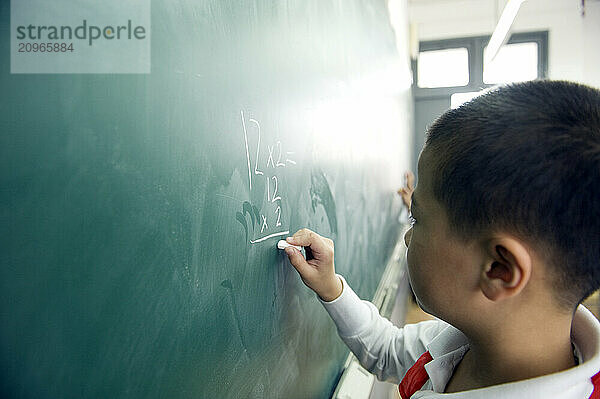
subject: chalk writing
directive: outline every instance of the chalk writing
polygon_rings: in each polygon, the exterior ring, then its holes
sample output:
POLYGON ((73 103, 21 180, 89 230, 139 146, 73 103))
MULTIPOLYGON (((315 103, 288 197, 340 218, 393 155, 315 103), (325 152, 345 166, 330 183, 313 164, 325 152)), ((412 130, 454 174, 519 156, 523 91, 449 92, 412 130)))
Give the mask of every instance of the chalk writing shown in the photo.
POLYGON ((280 190, 280 177, 274 173, 279 169, 297 164, 290 157, 295 153, 288 151, 284 152, 282 142, 276 140, 275 144, 267 145, 267 155, 266 160, 260 158, 261 150, 261 125, 258 120, 251 118, 246 119, 244 112, 240 111, 241 122, 243 132, 247 163, 249 191, 257 190, 256 179, 265 179, 267 204, 274 204, 274 212, 269 212, 268 206, 261 210, 247 201, 243 202, 242 212, 236 212, 236 219, 244 228, 246 239, 252 244, 264 241, 270 238, 289 234, 289 231, 279 231, 271 232, 271 230, 278 230, 282 225, 282 204, 283 200, 280 190), (249 138, 252 134, 256 135, 256 151, 249 146, 249 138), (260 225, 260 232, 258 238, 249 239, 250 236, 255 236, 255 225, 260 225), (250 231, 246 217, 248 214, 252 223, 252 233, 250 231), (251 158, 251 154, 257 153, 255 159, 251 158), (263 165, 265 169, 260 170, 259 165, 263 165))

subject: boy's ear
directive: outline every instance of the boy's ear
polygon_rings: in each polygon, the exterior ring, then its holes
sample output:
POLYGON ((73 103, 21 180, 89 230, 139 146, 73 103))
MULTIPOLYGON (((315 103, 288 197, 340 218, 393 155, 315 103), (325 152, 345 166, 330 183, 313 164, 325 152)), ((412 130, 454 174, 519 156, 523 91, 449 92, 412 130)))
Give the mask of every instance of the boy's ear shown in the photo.
POLYGON ((486 248, 487 256, 480 278, 480 287, 485 296, 492 301, 496 301, 514 296, 520 293, 529 281, 531 275, 532 263, 532 257, 528 248, 523 242, 509 235, 497 236, 488 241, 486 248))

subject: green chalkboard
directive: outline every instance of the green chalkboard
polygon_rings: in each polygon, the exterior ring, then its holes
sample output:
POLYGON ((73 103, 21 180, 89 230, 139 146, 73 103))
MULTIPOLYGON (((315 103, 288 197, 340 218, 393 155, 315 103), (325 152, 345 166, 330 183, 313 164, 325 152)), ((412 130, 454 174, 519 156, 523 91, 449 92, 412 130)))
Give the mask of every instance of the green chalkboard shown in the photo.
MULTIPOLYGON (((404 33, 392 29, 387 1, 339 0, 278 1, 186 0, 152 0, 151 74, 10 74, 10 2, 0 3, 0 17, 1 251, 0 373, 2 398, 325 398, 332 393, 348 351, 336 335, 335 326, 276 245, 278 238, 306 226, 336 241, 336 266, 363 298, 373 296, 401 227, 397 220, 402 205, 394 193, 409 163, 409 74, 405 55, 399 56, 404 33)), ((399 21, 405 17, 401 0, 399 21)))

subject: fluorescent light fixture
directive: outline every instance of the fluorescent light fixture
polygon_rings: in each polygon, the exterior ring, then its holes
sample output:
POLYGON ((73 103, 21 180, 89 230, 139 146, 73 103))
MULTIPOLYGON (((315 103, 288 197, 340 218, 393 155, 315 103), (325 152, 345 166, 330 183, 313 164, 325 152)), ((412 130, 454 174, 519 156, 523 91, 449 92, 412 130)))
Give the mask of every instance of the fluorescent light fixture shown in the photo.
POLYGON ((493 61, 502 45, 504 45, 508 39, 508 33, 515 19, 520 7, 525 0, 509 0, 505 7, 488 44, 486 56, 484 60, 484 64, 488 64, 493 61))

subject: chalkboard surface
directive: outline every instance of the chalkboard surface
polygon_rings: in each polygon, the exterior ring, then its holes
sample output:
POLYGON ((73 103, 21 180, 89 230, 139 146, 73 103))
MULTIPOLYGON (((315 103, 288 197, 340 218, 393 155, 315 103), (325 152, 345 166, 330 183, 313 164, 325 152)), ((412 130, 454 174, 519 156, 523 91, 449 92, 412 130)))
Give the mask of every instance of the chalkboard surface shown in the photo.
POLYGON ((399 55, 386 1, 338 0, 279 1, 157 0, 152 2, 151 74, 10 74, 9 3, 0 4, 0 108, 2 213, 0 348, 2 397, 71 398, 323 398, 331 395, 348 351, 336 335, 335 326, 276 245, 277 240, 305 226, 335 240, 337 268, 363 298, 372 298, 399 231, 400 202, 394 193, 409 162, 409 74, 405 59, 399 55))

